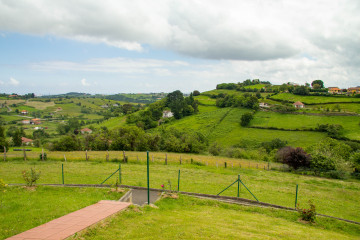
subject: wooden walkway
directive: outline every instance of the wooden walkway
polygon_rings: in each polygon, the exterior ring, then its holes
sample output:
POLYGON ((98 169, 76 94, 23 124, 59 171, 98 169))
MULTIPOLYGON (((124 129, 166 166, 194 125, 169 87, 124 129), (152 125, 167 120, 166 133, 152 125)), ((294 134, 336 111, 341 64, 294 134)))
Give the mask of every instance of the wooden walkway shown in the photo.
POLYGON ((14 236, 7 239, 11 240, 40 239, 55 240, 64 239, 71 236, 76 233, 118 212, 128 207, 130 203, 121 202, 117 201, 103 200, 102 201, 66 215, 34 228, 14 236))

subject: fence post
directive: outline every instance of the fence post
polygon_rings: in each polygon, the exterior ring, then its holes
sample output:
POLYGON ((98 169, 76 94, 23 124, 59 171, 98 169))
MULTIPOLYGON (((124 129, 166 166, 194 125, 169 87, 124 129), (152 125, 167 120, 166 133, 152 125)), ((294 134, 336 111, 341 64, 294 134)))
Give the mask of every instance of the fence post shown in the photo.
POLYGON ((240 185, 240 173, 238 176, 238 184, 237 197, 239 197, 240 185))
POLYGON ((165 165, 167 165, 167 155, 166 153, 165 160, 165 165))
POLYGON ((24 146, 23 145, 23 149, 24 161, 26 161, 27 160, 26 153, 24 146))
POLYGON ((178 175, 178 193, 179 191, 180 187, 179 189, 180 185, 180 170, 179 168, 178 175))
POLYGON ((150 204, 150 191, 149 176, 149 151, 147 151, 147 191, 148 205, 150 204))
POLYGON ((44 161, 44 149, 42 147, 42 161, 44 161))
POLYGON ((107 149, 106 160, 107 161, 109 161, 109 154, 107 149))
POLYGON ((85 155, 86 157, 86 162, 88 159, 88 153, 86 149, 85 155))
POLYGON ((64 166, 62 163, 62 183, 64 186, 64 166))
POLYGON ((180 155, 180 166, 182 163, 182 159, 180 155))
POLYGON ((224 162, 224 165, 226 169, 227 167, 227 162, 224 162))
POLYGON ((6 147, 4 145, 4 161, 6 161, 6 147))
POLYGON ((119 183, 121 184, 122 183, 121 174, 121 163, 119 160, 119 183))
POLYGON ((125 151, 123 151, 123 162, 126 163, 127 163, 125 151))
POLYGON ((297 204, 298 190, 298 183, 296 186, 296 190, 295 203, 295 208, 297 208, 297 204))
POLYGON ((64 157, 65 163, 67 161, 66 158, 65 154, 64 153, 64 157))
POLYGON ((270 162, 268 162, 268 170, 270 170, 270 162))

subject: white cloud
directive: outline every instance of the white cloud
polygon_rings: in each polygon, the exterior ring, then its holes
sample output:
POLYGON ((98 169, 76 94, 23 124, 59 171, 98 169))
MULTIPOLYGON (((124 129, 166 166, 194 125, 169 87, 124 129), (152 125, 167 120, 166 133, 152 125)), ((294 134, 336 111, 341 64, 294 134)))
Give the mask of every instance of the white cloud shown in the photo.
POLYGON ((84 86, 90 86, 90 85, 84 77, 81 81, 81 84, 84 86))
POLYGON ((11 77, 10 79, 10 83, 8 84, 12 85, 17 86, 21 83, 19 81, 11 77))
POLYGON ((0 85, 4 85, 4 82, 2 81, 0 81, 0 85))
POLYGON ((198 58, 243 60, 265 60, 291 57, 304 51, 311 45, 331 51, 336 50, 350 53, 353 48, 357 49, 359 41, 359 20, 358 13, 360 8, 357 0, 339 1, 310 0, 298 1, 279 1, 225 0, 193 1, 187 0, 177 1, 169 0, 165 1, 161 0, 145 1, 139 0, 127 1, 109 0, 104 2, 98 1, 68 1, 54 0, 50 3, 45 0, 21 1, 10 1, 0 0, 0 29, 7 31, 14 31, 27 34, 52 35, 88 42, 104 43, 113 46, 130 50, 142 51, 144 43, 159 48, 163 48, 198 58))

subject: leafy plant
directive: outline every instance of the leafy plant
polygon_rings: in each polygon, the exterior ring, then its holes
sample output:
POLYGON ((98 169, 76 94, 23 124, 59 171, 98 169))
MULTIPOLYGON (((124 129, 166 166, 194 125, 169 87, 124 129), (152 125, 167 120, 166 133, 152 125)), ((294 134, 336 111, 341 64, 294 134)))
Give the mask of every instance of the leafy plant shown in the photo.
POLYGON ((298 203, 297 210, 299 213, 302 220, 307 221, 313 223, 315 222, 316 216, 316 208, 314 204, 313 204, 311 200, 309 200, 309 202, 310 208, 308 209, 303 208, 305 209, 300 208, 300 206, 298 203))
POLYGON ((305 152, 302 148, 298 147, 296 148, 288 147, 284 147, 278 151, 277 157, 278 157, 280 161, 295 169, 295 170, 301 167, 310 167, 310 165, 311 155, 305 152))
POLYGON ((7 184, 2 180, 4 179, 0 179, 0 192, 5 192, 6 190, 7 184))
POLYGON ((42 160, 47 160, 47 153, 43 152, 45 153, 40 153, 39 155, 39 159, 42 160), (44 155, 44 157, 41 156, 44 155))
POLYGON ((24 179, 28 187, 29 185, 29 187, 33 186, 40 177, 41 173, 39 170, 38 172, 34 169, 32 167, 30 171, 24 170, 22 173, 24 179))

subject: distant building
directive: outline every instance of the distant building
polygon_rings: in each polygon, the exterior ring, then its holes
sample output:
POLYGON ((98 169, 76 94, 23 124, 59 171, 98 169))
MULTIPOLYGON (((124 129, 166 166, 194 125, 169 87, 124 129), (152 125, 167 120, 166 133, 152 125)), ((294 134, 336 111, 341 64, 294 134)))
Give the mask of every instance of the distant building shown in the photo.
POLYGON ((259 107, 264 108, 269 108, 270 107, 269 104, 262 102, 260 104, 259 102, 259 107))
POLYGON ((25 125, 26 125, 30 124, 30 120, 22 120, 21 123, 25 125))
POLYGON ((29 138, 22 137, 21 140, 22 138, 22 143, 25 145, 32 145, 33 141, 32 139, 27 139, 29 138))
POLYGON ((301 109, 306 107, 305 106, 302 102, 298 101, 294 103, 293 102, 293 106, 297 109, 301 109))
POLYGON ((84 133, 91 134, 93 131, 90 129, 88 128, 84 128, 80 130, 82 134, 86 134, 84 133))
POLYGON ((337 87, 329 87, 328 90, 328 92, 333 94, 337 94, 341 93, 341 89, 337 87))
POLYGON ((347 89, 348 94, 359 94, 360 92, 360 87, 352 87, 347 89))
POLYGON ((164 111, 163 112, 163 116, 161 117, 166 118, 170 118, 174 116, 172 112, 167 110, 166 110, 164 111))
POLYGON ((23 115, 27 115, 28 113, 28 111, 26 110, 22 110, 21 113, 23 115))
POLYGON ((114 105, 113 103, 113 107, 118 107, 119 105, 115 103, 114 105))
POLYGON ((33 119, 31 119, 30 123, 36 125, 37 125, 41 124, 41 119, 35 118, 33 119))
POLYGON ((102 105, 99 107, 104 108, 108 108, 110 106, 106 105, 102 105))

